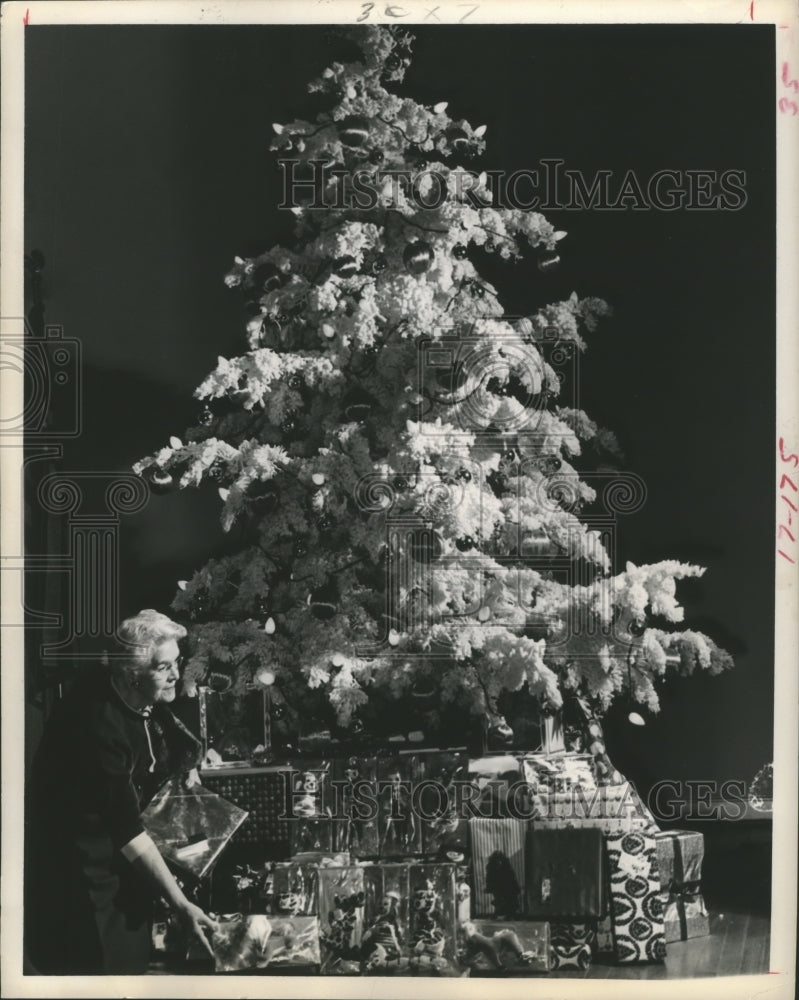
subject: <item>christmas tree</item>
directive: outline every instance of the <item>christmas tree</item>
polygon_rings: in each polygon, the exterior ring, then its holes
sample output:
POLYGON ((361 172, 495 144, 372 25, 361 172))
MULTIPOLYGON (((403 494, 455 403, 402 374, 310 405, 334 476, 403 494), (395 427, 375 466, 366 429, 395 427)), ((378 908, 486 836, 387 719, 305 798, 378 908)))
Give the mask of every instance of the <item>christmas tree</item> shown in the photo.
POLYGON ((198 425, 135 467, 157 491, 214 482, 222 501, 221 522, 236 544, 180 583, 172 608, 190 622, 191 648, 184 680, 189 695, 216 673, 240 691, 251 684, 268 687, 279 715, 386 734, 413 705, 433 730, 448 709, 507 735, 504 706, 525 704, 532 713, 556 715, 570 698, 601 715, 619 696, 658 711, 657 683, 669 671, 718 673, 731 658, 702 633, 668 628, 683 619, 675 583, 704 569, 672 561, 614 571, 607 518, 593 516, 616 490, 616 503, 634 506, 639 481, 615 470, 620 456, 613 435, 597 426, 569 397, 569 363, 610 309, 600 298, 571 296, 520 318, 505 315, 497 289, 480 275, 477 264, 489 254, 528 269, 542 281, 559 260, 560 233, 538 212, 494 205, 487 177, 472 166, 484 148, 486 128, 449 116, 446 102, 428 108, 392 92, 409 64, 413 36, 401 30, 364 26, 350 30, 361 55, 350 63, 333 62, 308 88, 326 105, 315 120, 273 125, 275 150, 286 177, 286 206, 297 216, 293 242, 236 262, 225 283, 243 292, 249 314, 246 352, 219 362, 194 393, 204 402, 198 425))

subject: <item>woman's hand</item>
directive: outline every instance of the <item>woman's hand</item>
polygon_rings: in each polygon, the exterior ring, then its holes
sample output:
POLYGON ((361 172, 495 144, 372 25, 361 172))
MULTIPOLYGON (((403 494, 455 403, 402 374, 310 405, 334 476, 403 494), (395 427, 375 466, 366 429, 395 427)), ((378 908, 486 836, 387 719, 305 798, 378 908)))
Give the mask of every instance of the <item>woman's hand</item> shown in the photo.
POLYGON ((198 906, 187 900, 176 909, 176 914, 185 932, 201 943, 203 948, 211 958, 215 956, 206 932, 215 933, 218 929, 218 924, 198 906))
POLYGON ((184 778, 184 788, 189 789, 201 785, 201 779, 197 768, 193 768, 187 772, 184 778))

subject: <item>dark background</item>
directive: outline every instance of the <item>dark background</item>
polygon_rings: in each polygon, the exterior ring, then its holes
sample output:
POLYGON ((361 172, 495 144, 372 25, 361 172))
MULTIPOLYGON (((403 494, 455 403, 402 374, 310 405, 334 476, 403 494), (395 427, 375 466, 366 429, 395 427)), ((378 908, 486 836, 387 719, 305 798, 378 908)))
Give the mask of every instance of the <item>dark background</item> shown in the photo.
MULTIPOLYGON (((687 626, 706 631, 735 655, 736 669, 720 678, 673 679, 663 690, 661 712, 642 729, 630 726, 619 709, 608 718, 608 745, 617 766, 644 787, 661 778, 749 780, 772 755, 774 522, 775 168, 773 28, 757 26, 523 26, 418 28, 415 57, 401 90, 423 103, 449 100, 449 115, 488 125, 488 149, 477 168, 535 168, 544 157, 559 157, 589 177, 598 169, 612 169, 617 183, 629 168, 645 179, 658 169, 745 170, 748 202, 741 211, 552 212, 547 216, 567 233, 559 272, 542 278, 532 260, 483 270, 498 285, 508 313, 527 312, 576 291, 608 299, 616 313, 590 339, 582 370, 581 404, 593 418, 613 429, 649 493, 644 509, 620 522, 620 565, 675 558, 707 566, 706 577, 679 585, 687 626)), ((287 238, 293 216, 276 211, 280 177, 269 148, 272 121, 289 122, 309 105, 304 85, 334 58, 327 32, 317 27, 43 26, 26 29, 26 248, 44 252, 47 320, 82 342, 84 355, 84 433, 65 445, 64 470, 124 470, 194 422, 199 406, 190 393, 222 354, 244 350, 242 303, 221 281, 236 254, 254 253, 287 238)), ((189 577, 221 544, 216 491, 211 487, 153 498, 143 512, 122 521, 122 614, 150 606, 168 610, 177 579, 189 577)))

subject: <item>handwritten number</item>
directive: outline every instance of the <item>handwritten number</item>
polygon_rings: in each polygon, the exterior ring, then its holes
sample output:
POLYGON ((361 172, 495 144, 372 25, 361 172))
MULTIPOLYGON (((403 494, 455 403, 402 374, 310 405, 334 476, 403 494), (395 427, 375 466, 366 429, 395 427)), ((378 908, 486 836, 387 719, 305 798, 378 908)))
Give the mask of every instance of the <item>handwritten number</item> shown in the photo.
POLYGON ((400 7, 395 5, 388 5, 385 10, 385 15, 392 17, 402 17, 407 16, 407 11, 400 7))
POLYGON ((427 13, 425 19, 426 20, 430 19, 431 16, 435 17, 436 22, 441 20, 437 17, 436 12, 439 8, 439 6, 435 6, 437 7, 431 9, 427 9, 427 13))
POLYGON ((794 544, 796 540, 794 536, 788 529, 785 525, 780 525, 778 532, 778 539, 783 532, 788 535, 788 536, 794 544))
POLYGON ((361 3, 362 8, 364 8, 363 13, 357 18, 357 22, 361 22, 367 19, 375 5, 374 2, 361 3))
POLYGON ((799 463, 799 456, 795 453, 788 455, 785 454, 784 438, 780 437, 779 442, 779 449, 780 457, 783 462, 793 463, 795 469, 799 463))
POLYGON ((778 550, 778 553, 784 558, 791 563, 795 565, 795 560, 790 557, 785 553, 781 550, 778 550))
POLYGON ((790 112, 791 115, 796 115, 799 111, 799 106, 794 102, 782 96, 779 101, 779 109, 783 114, 790 112))
POLYGON ((789 67, 787 62, 784 62, 782 66, 782 72, 781 77, 783 85, 791 90, 795 93, 799 92, 799 82, 795 79, 789 78, 789 67))
MULTIPOLYGON (((479 8, 479 4, 474 4, 476 5, 471 6, 470 10, 460 19, 460 24, 464 21, 469 17, 479 8)), ((465 4, 460 4, 457 6, 468 6, 465 4)))
POLYGON ((796 493, 797 487, 791 479, 785 474, 783 474, 780 481, 779 488, 781 490, 787 482, 796 493))

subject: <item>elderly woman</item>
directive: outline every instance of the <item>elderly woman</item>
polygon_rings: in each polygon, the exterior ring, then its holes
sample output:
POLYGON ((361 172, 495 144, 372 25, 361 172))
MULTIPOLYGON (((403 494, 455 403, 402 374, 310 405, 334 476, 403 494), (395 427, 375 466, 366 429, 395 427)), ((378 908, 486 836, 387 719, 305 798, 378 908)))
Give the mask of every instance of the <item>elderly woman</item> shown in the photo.
POLYGON ((118 630, 119 646, 106 666, 78 680, 51 713, 33 766, 27 822, 25 942, 29 961, 42 974, 132 974, 146 972, 150 958, 152 898, 160 894, 188 930, 210 952, 206 932, 217 928, 213 921, 186 897, 140 822, 140 812, 167 777, 196 766, 200 744, 169 710, 179 678, 180 656, 178 643, 187 630, 156 611, 146 610, 123 622, 118 630))

